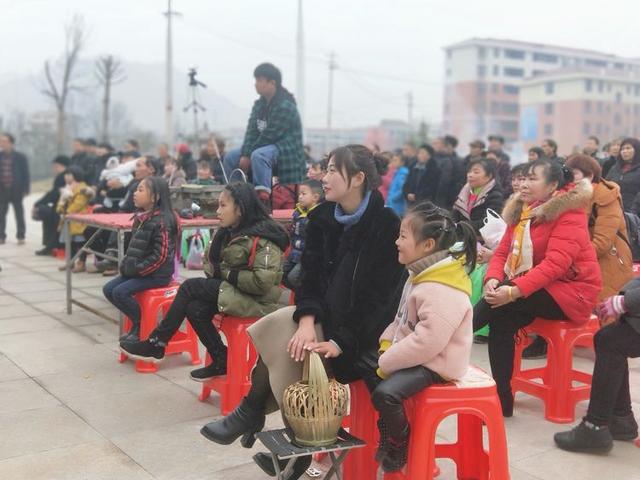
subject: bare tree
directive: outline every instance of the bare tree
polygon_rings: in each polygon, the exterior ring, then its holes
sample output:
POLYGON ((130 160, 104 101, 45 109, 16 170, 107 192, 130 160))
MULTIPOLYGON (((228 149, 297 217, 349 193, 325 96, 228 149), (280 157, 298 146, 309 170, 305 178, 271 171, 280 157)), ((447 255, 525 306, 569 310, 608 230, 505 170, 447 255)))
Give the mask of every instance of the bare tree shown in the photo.
POLYGON ((65 109, 70 92, 81 89, 74 82, 74 71, 78 63, 80 53, 86 41, 86 32, 83 16, 75 15, 69 24, 65 25, 65 49, 63 55, 58 61, 60 69, 52 67, 50 60, 46 60, 44 65, 45 83, 42 93, 52 99, 55 105, 57 114, 56 127, 56 146, 59 153, 63 150, 65 138, 65 109), (53 78, 57 75, 61 78, 53 78))
POLYGON ((107 142, 109 135, 109 122, 111 94, 111 87, 116 84, 120 83, 125 80, 126 76, 121 62, 111 55, 100 57, 96 62, 96 68, 95 72, 98 79, 104 90, 102 104, 102 116, 101 137, 103 142, 107 142))

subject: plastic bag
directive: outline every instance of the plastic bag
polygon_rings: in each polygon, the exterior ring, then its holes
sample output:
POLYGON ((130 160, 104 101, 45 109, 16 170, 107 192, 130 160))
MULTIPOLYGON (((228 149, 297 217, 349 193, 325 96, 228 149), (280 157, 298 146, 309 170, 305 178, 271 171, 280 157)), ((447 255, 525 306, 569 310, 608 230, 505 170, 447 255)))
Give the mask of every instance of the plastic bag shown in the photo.
POLYGON ((490 250, 494 250, 500 242, 506 230, 507 226, 505 222, 500 215, 491 209, 487 209, 487 214, 484 220, 484 226, 479 230, 485 242, 485 244, 490 250))
POLYGON ((203 267, 204 244, 202 236, 197 232, 191 239, 188 253, 186 261, 186 265, 187 269, 192 270, 203 270, 204 266, 203 267))

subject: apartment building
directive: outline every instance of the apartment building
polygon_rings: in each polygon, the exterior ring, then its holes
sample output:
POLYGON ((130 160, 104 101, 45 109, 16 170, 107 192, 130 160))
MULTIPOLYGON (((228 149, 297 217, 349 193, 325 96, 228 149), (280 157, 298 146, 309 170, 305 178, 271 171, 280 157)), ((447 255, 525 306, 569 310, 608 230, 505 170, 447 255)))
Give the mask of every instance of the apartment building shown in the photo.
MULTIPOLYGON (((463 144, 475 138, 483 138, 492 133, 501 133, 508 142, 518 142, 520 138, 521 105, 520 100, 521 88, 541 76, 553 71, 572 70, 576 71, 598 69, 610 71, 612 76, 632 79, 637 77, 640 82, 640 61, 594 51, 508 40, 485 38, 474 38, 445 47, 445 78, 443 114, 443 131, 450 132, 459 138, 463 144)), ((593 127, 595 131, 599 122, 595 122, 593 127)), ((571 84, 577 88, 579 82, 571 84)), ((603 123, 601 130, 607 127, 603 123)))
POLYGON ((568 154, 583 145, 589 135, 594 135, 606 141, 616 137, 631 136, 640 136, 640 77, 637 73, 606 69, 562 69, 525 80, 520 89, 520 139, 526 147, 539 143, 544 137, 552 137, 559 143, 561 154, 568 154))

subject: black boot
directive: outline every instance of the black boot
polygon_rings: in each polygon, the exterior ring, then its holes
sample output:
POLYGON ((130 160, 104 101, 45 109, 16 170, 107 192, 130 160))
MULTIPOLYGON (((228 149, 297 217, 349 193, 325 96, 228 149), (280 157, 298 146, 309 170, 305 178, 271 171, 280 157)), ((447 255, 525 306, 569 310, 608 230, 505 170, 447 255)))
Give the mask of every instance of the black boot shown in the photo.
POLYGON ((634 417, 633 412, 625 416, 617 416, 614 414, 609 425, 609 430, 613 439, 622 441, 633 440, 638 436, 638 425, 634 417))
POLYGON ((212 360, 210 365, 192 371, 190 375, 193 381, 204 382, 214 377, 225 375, 227 368, 227 348, 222 341, 218 332, 212 323, 210 314, 203 314, 201 319, 189 319, 200 340, 204 345, 212 360))
POLYGON ((539 359, 546 358, 547 354, 547 344, 544 338, 538 335, 535 340, 527 347, 523 350, 522 357, 524 359, 539 359))
POLYGON ((224 353, 218 352, 214 358, 213 362, 207 366, 191 371, 190 376, 192 380, 200 382, 205 382, 217 376, 221 376, 225 375, 227 370, 226 351, 225 348, 224 353))
POLYGON ((40 256, 48 256, 52 255, 53 251, 52 249, 48 247, 45 247, 41 249, 36 251, 35 254, 35 255, 40 256))
POLYGON ((377 463, 381 464, 385 457, 387 453, 389 438, 388 430, 382 418, 379 418, 377 422, 378 429, 380 434, 379 439, 378 447, 375 455, 375 459, 377 463))
POLYGON ((140 331, 140 327, 139 323, 133 323, 131 329, 126 333, 122 335, 119 339, 120 342, 128 342, 132 343, 140 341, 139 336, 140 331))
POLYGON ((409 428, 407 427, 406 431, 400 437, 389 437, 385 455, 382 461, 382 469, 387 473, 400 471, 407 464, 408 455, 409 433, 409 428))
POLYGON ((233 443, 239 437, 241 437, 241 445, 246 448, 251 448, 255 442, 255 433, 259 432, 264 428, 265 418, 264 410, 258 410, 251 406, 245 397, 237 408, 231 413, 222 419, 208 423, 201 430, 201 434, 209 440, 219 444, 226 445, 233 443))
POLYGON ((564 450, 574 452, 608 453, 613 447, 613 439, 608 427, 604 426, 597 427, 583 419, 581 423, 569 431, 554 434, 554 440, 558 447, 564 450))
POLYGON ((149 339, 141 342, 139 341, 135 342, 124 341, 120 342, 120 350, 128 356, 133 359, 156 363, 164 359, 166 345, 159 341, 154 337, 150 337, 149 339))

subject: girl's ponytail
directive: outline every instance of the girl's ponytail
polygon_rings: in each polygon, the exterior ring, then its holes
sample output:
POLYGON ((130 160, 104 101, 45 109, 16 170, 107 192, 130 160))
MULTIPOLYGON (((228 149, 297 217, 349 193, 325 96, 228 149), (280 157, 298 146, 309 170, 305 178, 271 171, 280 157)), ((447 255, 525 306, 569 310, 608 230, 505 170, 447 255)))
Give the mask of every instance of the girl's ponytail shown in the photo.
POLYGON ((465 268, 467 273, 471 273, 475 267, 477 259, 477 236, 472 226, 468 222, 461 221, 456 224, 456 232, 457 242, 450 251, 455 258, 457 258, 461 255, 465 254, 465 268))

